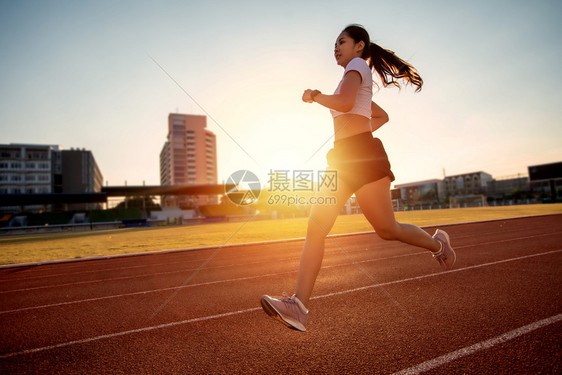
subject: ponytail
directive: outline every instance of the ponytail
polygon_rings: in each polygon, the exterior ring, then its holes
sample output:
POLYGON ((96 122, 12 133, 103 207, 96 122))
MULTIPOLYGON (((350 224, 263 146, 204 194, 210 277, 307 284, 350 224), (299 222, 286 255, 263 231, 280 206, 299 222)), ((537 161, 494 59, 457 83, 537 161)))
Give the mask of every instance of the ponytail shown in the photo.
POLYGON ((423 84, 423 80, 414 67, 405 61, 401 59, 392 51, 385 49, 374 43, 371 43, 367 49, 366 47, 363 55, 368 54, 369 63, 370 69, 375 69, 381 79, 384 87, 391 85, 401 88, 400 83, 396 80, 403 79, 408 83, 417 86, 416 92, 420 91, 423 84))
POLYGON ((401 84, 397 80, 401 79, 417 87, 416 92, 420 91, 423 84, 423 80, 414 67, 405 61, 401 59, 392 51, 385 49, 374 43, 370 42, 370 38, 368 33, 361 25, 349 25, 342 32, 346 33, 357 43, 362 40, 366 45, 363 51, 362 58, 368 60, 370 68, 375 70, 381 79, 383 86, 387 87, 391 84, 401 89, 401 84))

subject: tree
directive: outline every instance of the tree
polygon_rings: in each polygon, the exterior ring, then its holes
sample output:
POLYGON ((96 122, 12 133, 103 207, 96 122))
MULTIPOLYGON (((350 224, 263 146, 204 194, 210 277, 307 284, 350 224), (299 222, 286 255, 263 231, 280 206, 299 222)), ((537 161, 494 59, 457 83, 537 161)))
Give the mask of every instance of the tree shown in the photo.
POLYGON ((153 197, 149 196, 141 196, 137 197, 126 198, 126 202, 124 201, 120 202, 115 208, 123 208, 127 207, 130 208, 134 207, 139 208, 143 208, 143 200, 144 202, 144 207, 149 210, 160 209, 160 205, 155 202, 153 197))

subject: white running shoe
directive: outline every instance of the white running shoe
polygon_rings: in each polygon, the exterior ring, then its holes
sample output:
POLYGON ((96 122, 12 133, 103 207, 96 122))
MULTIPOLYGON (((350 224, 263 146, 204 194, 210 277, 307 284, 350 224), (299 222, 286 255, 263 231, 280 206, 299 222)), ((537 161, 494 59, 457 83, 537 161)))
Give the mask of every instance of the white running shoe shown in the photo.
POLYGON ((305 326, 308 316, 308 311, 302 302, 294 294, 291 298, 287 296, 279 298, 276 298, 265 295, 261 299, 261 304, 263 309, 267 314, 280 321, 290 328, 305 332, 306 330, 305 326))
POLYGON ((449 235, 443 230, 437 229, 433 237, 435 239, 441 243, 441 248, 438 252, 433 254, 433 256, 439 263, 443 269, 448 270, 452 269, 454 264, 456 260, 456 254, 452 247, 450 243, 449 235))

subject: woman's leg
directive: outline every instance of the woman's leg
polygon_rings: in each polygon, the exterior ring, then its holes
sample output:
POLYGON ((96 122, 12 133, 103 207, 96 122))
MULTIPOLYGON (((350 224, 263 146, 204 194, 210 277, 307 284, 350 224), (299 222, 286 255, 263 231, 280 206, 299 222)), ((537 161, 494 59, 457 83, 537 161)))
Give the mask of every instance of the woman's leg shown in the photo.
POLYGON ((380 237, 387 240, 396 240, 427 249, 433 252, 438 252, 441 247, 440 242, 433 238, 426 232, 417 226, 408 224, 403 224, 396 222, 390 196, 390 188, 391 180, 386 177, 382 179, 363 186, 356 193, 357 200, 362 211, 365 216, 380 237))
POLYGON ((316 197, 322 197, 327 204, 316 204, 312 206, 309 218, 306 238, 301 258, 296 290, 296 296, 305 306, 309 300, 318 274, 321 266, 324 252, 324 245, 326 236, 330 231, 340 211, 353 192, 339 180, 336 192, 331 192, 325 189, 319 192, 316 197), (328 200, 333 198, 335 200, 333 203, 328 200))

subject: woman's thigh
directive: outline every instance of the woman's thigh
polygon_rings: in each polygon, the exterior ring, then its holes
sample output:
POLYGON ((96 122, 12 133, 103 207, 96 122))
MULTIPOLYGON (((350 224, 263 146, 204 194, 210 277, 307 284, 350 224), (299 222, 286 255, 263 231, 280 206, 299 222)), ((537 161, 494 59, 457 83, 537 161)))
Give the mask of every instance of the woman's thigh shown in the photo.
POLYGON ((389 176, 385 178, 372 182, 361 187, 356 193, 357 200, 362 211, 366 218, 377 232, 384 235, 386 233, 391 234, 396 228, 397 224, 395 218, 390 195, 390 186, 391 182, 389 176))
POLYGON ((323 188, 315 195, 316 203, 312 204, 309 217, 308 228, 309 231, 319 231, 325 235, 330 231, 339 213, 347 201, 353 193, 349 188, 343 184, 338 184, 337 189, 334 191, 328 188, 323 188))

